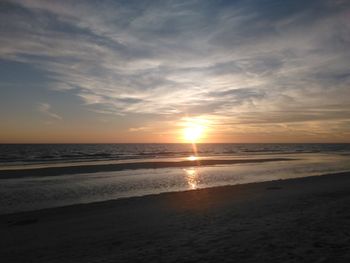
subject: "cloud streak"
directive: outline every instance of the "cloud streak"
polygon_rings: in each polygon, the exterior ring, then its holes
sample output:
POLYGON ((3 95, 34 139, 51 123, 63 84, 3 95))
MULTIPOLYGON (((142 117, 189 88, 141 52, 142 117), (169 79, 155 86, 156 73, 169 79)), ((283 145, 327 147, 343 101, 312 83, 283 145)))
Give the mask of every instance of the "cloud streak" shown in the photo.
POLYGON ((53 112, 52 113, 51 107, 52 106, 47 103, 39 103, 38 108, 37 108, 39 112, 40 112, 51 119, 58 120, 62 120, 63 118, 57 114, 53 112))
MULTIPOLYGON (((323 121, 334 121, 346 131, 350 109, 348 102, 350 95, 350 55, 348 51, 350 46, 350 5, 345 1, 269 1, 237 1, 141 1, 102 1, 97 5, 95 1, 54 1, 17 0, 2 2, 1 14, 0 59, 23 62, 37 67, 50 76, 51 81, 49 88, 64 92, 73 90, 86 106, 100 113, 121 115, 136 114, 165 115, 175 119, 185 114, 200 115, 229 119, 227 130, 233 125, 287 124, 323 121)), ((56 119, 62 118, 51 112, 49 104, 41 104, 41 111, 56 119)))

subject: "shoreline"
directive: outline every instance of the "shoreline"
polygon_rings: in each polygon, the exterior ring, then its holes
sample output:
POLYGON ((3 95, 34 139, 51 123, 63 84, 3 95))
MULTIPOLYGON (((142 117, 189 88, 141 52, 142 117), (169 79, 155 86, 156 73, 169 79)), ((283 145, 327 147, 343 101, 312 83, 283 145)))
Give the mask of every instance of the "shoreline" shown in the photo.
POLYGON ((350 258, 350 226, 348 222, 350 215, 350 172, 339 173, 292 179, 209 188, 189 191, 168 193, 85 204, 4 215, 0 215, 0 230, 2 234, 0 241, 0 254, 3 262, 146 262, 158 261, 165 262, 189 261, 193 262, 214 261, 230 262, 234 261, 245 262, 347 262, 350 258))
POLYGON ((261 163, 266 162, 289 161, 298 160, 293 158, 262 158, 257 159, 203 159, 197 160, 175 161, 138 162, 128 163, 105 164, 85 165, 64 166, 56 167, 46 167, 40 168, 22 169, 14 170, 16 169, 0 170, 0 179, 7 179, 27 177, 50 176, 54 176, 74 174, 121 171, 126 170, 152 169, 182 167, 203 166, 207 166, 227 164, 261 163))
POLYGON ((114 205, 113 203, 128 201, 133 202, 137 200, 144 199, 162 198, 162 196, 171 195, 185 195, 190 194, 196 192, 199 194, 202 192, 220 192, 221 190, 228 191, 232 191, 236 188, 242 188, 259 187, 259 185, 267 185, 268 190, 279 190, 283 188, 272 186, 269 185, 296 183, 300 183, 305 182, 309 183, 316 178, 324 178, 322 180, 328 180, 331 178, 335 178, 337 177, 341 179, 349 176, 349 182, 350 180, 350 171, 343 171, 345 172, 328 173, 324 174, 312 175, 303 177, 293 178, 279 179, 267 181, 253 182, 239 184, 229 185, 225 185, 203 188, 194 189, 179 191, 164 192, 137 196, 123 197, 115 199, 100 201, 83 203, 79 203, 62 206, 43 208, 35 210, 22 211, 10 213, 0 214, 0 223, 2 217, 10 217, 14 216, 16 217, 20 215, 33 213, 34 214, 43 212, 51 210, 66 210, 73 210, 77 207, 79 209, 85 207, 94 206, 94 207, 114 205))

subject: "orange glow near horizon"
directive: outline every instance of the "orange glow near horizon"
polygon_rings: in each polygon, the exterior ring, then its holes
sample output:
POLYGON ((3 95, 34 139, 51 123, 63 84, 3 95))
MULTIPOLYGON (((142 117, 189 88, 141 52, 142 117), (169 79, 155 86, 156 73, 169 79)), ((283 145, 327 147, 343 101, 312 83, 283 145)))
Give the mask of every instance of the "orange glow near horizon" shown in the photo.
POLYGON ((192 145, 193 155, 189 156, 187 159, 191 161, 195 161, 198 160, 198 155, 196 143, 198 143, 203 142, 206 137, 206 134, 205 134, 209 127, 209 125, 208 127, 209 121, 205 119, 200 117, 195 117, 197 118, 185 118, 182 120, 186 121, 182 124, 183 128, 183 138, 184 142, 191 143, 192 145))
POLYGON ((207 125, 208 121, 204 119, 197 117, 199 118, 185 118, 185 123, 183 124, 184 128, 183 129, 183 139, 185 142, 189 142, 193 144, 200 142, 204 139, 205 135, 206 130, 207 132, 208 127, 207 125))
POLYGON ((184 136, 185 140, 193 142, 195 142, 200 139, 203 133, 203 127, 199 126, 200 125, 196 125, 194 126, 188 127, 184 129, 184 136))

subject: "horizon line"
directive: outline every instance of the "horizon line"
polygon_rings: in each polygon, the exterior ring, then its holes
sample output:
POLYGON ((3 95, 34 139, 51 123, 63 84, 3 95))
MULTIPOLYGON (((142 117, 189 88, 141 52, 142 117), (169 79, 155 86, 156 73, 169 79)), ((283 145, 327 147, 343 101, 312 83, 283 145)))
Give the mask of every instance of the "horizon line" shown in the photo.
POLYGON ((29 144, 35 145, 54 144, 58 145, 63 144, 74 144, 78 145, 91 144, 350 144, 350 142, 339 142, 335 141, 333 142, 200 142, 196 143, 186 142, 76 142, 78 143, 70 142, 0 142, 0 145, 21 145, 26 144, 31 145, 29 144))

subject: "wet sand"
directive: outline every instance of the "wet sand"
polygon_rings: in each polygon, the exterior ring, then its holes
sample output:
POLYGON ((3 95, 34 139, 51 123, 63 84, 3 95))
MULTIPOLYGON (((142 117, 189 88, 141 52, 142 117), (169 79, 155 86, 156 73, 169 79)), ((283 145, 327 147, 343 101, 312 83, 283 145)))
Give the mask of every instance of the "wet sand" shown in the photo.
POLYGON ((219 187, 200 190, 156 195, 51 209, 0 216, 0 262, 148 262, 350 262, 350 172, 337 174, 243 185, 219 187))
POLYGON ((205 166, 214 165, 233 164, 256 163, 297 160, 292 158, 253 158, 251 159, 210 159, 178 161, 140 161, 110 164, 97 164, 81 165, 77 164, 73 166, 48 167, 25 169, 16 169, 0 170, 0 179, 6 179, 26 177, 47 176, 54 176, 72 174, 92 173, 101 172, 119 171, 126 170, 149 169, 167 168, 176 167, 182 167, 205 166))

